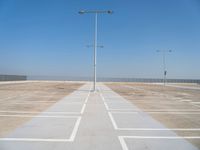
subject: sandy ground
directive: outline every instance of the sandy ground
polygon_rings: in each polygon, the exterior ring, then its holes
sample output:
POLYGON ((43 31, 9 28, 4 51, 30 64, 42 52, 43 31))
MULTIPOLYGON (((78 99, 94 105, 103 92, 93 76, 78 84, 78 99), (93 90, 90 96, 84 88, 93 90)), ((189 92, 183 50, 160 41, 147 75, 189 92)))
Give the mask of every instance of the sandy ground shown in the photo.
MULTIPOLYGON (((136 105, 136 106, 145 111, 154 118, 169 128, 200 128, 200 90, 196 89, 186 89, 175 87, 165 86, 153 84, 137 83, 107 83, 106 85, 119 94, 136 105)), ((178 135, 183 136, 200 136, 200 131, 175 131, 178 135)), ((193 139, 188 140, 199 148, 200 148, 200 141, 193 139)), ((190 83, 188 87, 193 87, 190 83)), ((182 84, 178 84, 178 86, 182 86, 182 84)), ((183 85, 186 86, 188 85, 183 85)))
POLYGON ((58 101, 78 88, 83 85, 83 83, 63 82, 24 82, 22 83, 18 83, 0 84, 0 137, 2 137, 6 135, 12 131, 19 126, 31 119, 31 117, 22 117, 8 116, 11 115, 30 115, 34 116, 43 111, 58 101))

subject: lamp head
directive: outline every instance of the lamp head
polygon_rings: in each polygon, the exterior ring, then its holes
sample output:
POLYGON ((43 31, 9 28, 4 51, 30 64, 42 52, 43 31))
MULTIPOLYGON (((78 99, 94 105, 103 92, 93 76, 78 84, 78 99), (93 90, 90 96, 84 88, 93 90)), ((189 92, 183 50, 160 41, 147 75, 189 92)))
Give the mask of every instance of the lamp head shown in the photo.
POLYGON ((108 10, 107 13, 109 14, 113 14, 113 11, 112 10, 108 10))
POLYGON ((86 12, 82 10, 77 13, 81 14, 84 14, 86 12))

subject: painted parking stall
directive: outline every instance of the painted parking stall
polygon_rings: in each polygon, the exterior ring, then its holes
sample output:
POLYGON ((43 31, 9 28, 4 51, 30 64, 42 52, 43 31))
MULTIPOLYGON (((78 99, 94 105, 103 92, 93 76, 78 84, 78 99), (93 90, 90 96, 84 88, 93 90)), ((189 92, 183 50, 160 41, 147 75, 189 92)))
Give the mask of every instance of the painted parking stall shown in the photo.
MULTIPOLYGON (((50 148, 47 145, 55 146, 55 143, 65 143, 72 142, 75 140, 78 129, 80 125, 81 119, 85 109, 90 93, 91 84, 87 83, 79 89, 64 98, 56 103, 45 111, 36 115, 39 112, 13 111, 0 111, 0 116, 13 117, 17 118, 18 117, 33 117, 33 119, 26 123, 4 138, 0 138, 0 149, 7 150, 16 150, 16 148, 22 150, 28 149, 32 149, 50 148), (4 114, 2 113, 9 113, 9 115, 4 114), (34 146, 33 144, 34 141, 34 146)), ((38 100, 38 106, 40 103, 38 100)))
MULTIPOLYGON (((138 150, 166 150, 174 148, 184 150, 197 150, 198 148, 191 144, 188 139, 196 140, 196 142, 200 141, 200 137, 198 134, 200 128, 193 126, 187 128, 181 127, 168 128, 160 122, 152 118, 151 114, 164 115, 164 116, 183 115, 186 113, 193 116, 199 116, 199 110, 190 108, 190 110, 186 108, 178 109, 167 109, 161 108, 153 109, 146 109, 142 110, 129 101, 118 94, 102 83, 98 83, 97 89, 96 93, 91 91, 92 83, 87 83, 80 88, 69 95, 63 98, 47 109, 42 112, 32 111, 0 110, 0 118, 7 117, 16 119, 20 117, 25 117, 30 118, 30 121, 17 128, 10 134, 5 137, 0 138, 0 150, 56 150, 110 150, 138 150), (181 131, 186 132, 184 136, 178 136, 175 131, 181 131), (194 132, 194 135, 187 134, 187 132, 194 132)), ((38 100, 38 105, 45 102, 45 100, 38 100)), ((139 98, 138 101, 142 101, 139 98)), ((26 103, 23 100, 22 103, 26 103)))
MULTIPOLYGON (((191 150, 197 150, 198 148, 191 144, 185 139, 192 139, 200 141, 200 136, 186 136, 182 137, 177 135, 173 130, 192 131, 199 131, 200 128, 167 128, 159 122, 152 118, 148 113, 141 110, 113 91, 105 85, 101 84, 99 90, 100 88, 102 99, 106 108, 114 129, 118 132, 118 138, 121 144, 123 150, 147 149, 152 150, 158 150, 162 149, 163 150, 172 149, 176 147, 176 149, 186 150, 190 149, 191 150), (116 101, 113 100, 116 98, 116 101)), ((169 114, 169 112, 162 110, 146 110, 154 113, 164 113, 169 114)), ((176 110, 172 110, 172 115, 178 111, 176 110)), ((200 112, 192 112, 196 114, 200 112)), ((184 111, 180 112, 184 114, 184 111)))

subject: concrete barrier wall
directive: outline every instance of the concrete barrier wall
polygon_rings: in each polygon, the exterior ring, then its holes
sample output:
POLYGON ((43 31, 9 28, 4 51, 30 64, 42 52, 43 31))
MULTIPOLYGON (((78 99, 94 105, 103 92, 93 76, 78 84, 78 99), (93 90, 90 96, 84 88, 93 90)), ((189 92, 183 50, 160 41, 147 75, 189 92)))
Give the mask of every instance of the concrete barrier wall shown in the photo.
POLYGON ((0 75, 0 81, 16 81, 27 80, 27 77, 22 75, 0 75))
MULTIPOLYGON (((159 79, 143 78, 98 78, 97 82, 98 81, 107 82, 145 82, 154 83, 158 83, 163 82, 163 79, 159 79)), ((200 85, 200 79, 167 79, 166 82, 173 83, 199 83, 200 85)))
MULTIPOLYGON (((93 78, 89 77, 77 77, 61 76, 28 76, 27 79, 30 80, 60 80, 77 81, 93 81, 93 78)), ((163 82, 163 79, 159 79, 145 78, 97 78, 97 81, 100 82, 153 82, 158 83, 163 82)), ((199 83, 200 85, 200 79, 167 79, 167 82, 174 83, 199 83)))

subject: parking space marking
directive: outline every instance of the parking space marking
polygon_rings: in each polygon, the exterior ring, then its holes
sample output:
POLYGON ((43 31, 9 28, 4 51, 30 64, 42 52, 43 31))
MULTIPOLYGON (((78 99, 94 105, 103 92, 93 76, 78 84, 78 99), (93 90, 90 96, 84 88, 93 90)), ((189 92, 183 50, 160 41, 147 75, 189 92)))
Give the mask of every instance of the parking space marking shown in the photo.
POLYGON ((28 103, 26 104, 35 103, 55 103, 59 101, 22 101, 20 102, 13 102, 15 103, 12 102, 11 104, 25 104, 28 103))
POLYGON ((80 113, 83 114, 86 106, 86 104, 84 104, 82 108, 80 113))
POLYGON ((161 112, 157 112, 145 111, 146 112, 150 114, 174 114, 179 115, 188 114, 190 115, 195 114, 193 115, 197 114, 200 114, 200 112, 176 112, 170 111, 172 112, 165 111, 161 112))
POLYGON ((85 110, 86 104, 88 101, 91 91, 91 86, 88 94, 84 102, 84 104, 82 108, 80 113, 83 114, 85 110))
POLYGON ((84 103, 87 103, 91 92, 91 86, 88 94, 86 98, 84 103))
POLYGON ((106 108, 106 110, 109 110, 109 108, 106 102, 104 102, 104 104, 106 108))
MULTIPOLYGON (((16 96, 9 96, 5 98, 1 99, 2 100, 7 100, 19 97, 26 96, 24 97, 28 97, 35 96, 33 95, 39 93, 39 91, 35 91, 34 93, 33 91, 31 96, 28 94, 24 92, 22 92, 24 93, 16 96)), ((51 96, 52 96, 52 95, 51 94, 51 96)))
POLYGON ((0 111, 0 113, 10 113, 23 114, 40 114, 38 113, 47 114, 79 114, 79 112, 63 112, 65 111, 61 112, 56 112, 52 111, 46 112, 30 111, 0 111))
POLYGON ((127 138, 132 139, 173 139, 171 140, 176 139, 200 139, 200 136, 185 136, 181 137, 177 136, 118 136, 118 138, 122 147, 123 150, 129 150, 127 145, 125 141, 125 139, 129 139, 127 138))
POLYGON ((198 104, 193 104, 193 106, 198 107, 200 107, 198 104))
MULTIPOLYGON (((13 102, 15 103, 12 102, 11 104, 27 104, 40 103, 56 103, 60 101, 22 101, 20 102, 13 102)), ((75 104, 79 105, 77 104, 82 104, 85 102, 63 102, 67 104, 72 104, 77 105, 75 104)))
POLYGON ((79 117, 78 117, 69 116, 65 118, 77 118, 77 119, 71 134, 70 137, 71 138, 65 139, 59 139, 43 138, 0 138, 0 141, 14 141, 29 142, 73 142, 77 133, 80 123, 81 119, 80 115, 79 117))
MULTIPOLYGON (((200 109, 142 109, 141 112, 200 112, 200 109)), ((126 112, 130 112, 139 111, 137 109, 107 109, 110 111, 117 111, 126 112)), ((106 102, 105 105, 107 105, 106 102)))
MULTIPOLYGON (((179 97, 179 98, 176 97, 168 94, 157 92, 152 92, 149 90, 144 89, 142 88, 138 88, 130 86, 122 86, 124 87, 131 88, 132 89, 144 91, 151 94, 155 94, 161 96, 163 96, 170 99, 176 99, 181 101, 179 102, 187 102, 188 100, 188 102, 192 100, 190 100, 182 98, 179 97)), ((181 93, 184 95, 186 95, 186 92, 185 94, 181 93)))
MULTIPOLYGON (((197 110, 193 109, 144 109, 140 111, 136 109, 132 108, 134 109, 128 109, 130 108, 126 109, 112 109, 112 108, 110 109, 107 103, 104 101, 104 104, 107 110, 109 111, 113 111, 128 112, 133 112, 137 111, 141 112, 156 113, 167 113, 171 114, 169 113, 176 114, 200 114, 200 109, 195 109, 197 110)), ((103 98, 102 95, 101 97, 103 98)))
MULTIPOLYGON (((200 106, 195 104, 196 103, 191 103, 192 100, 190 100, 183 98, 178 97, 180 98, 178 98, 174 96, 168 94, 164 94, 159 92, 152 92, 154 93, 161 96, 165 96, 167 98, 172 99, 176 99, 180 101, 181 102, 190 102, 191 105, 199 108, 200 106)), ((149 93, 151 93, 151 91, 150 90, 146 90, 141 88, 135 88, 131 86, 122 86, 124 87, 131 88, 132 89, 145 91, 149 93)))
POLYGON ((193 100, 183 99, 181 100, 179 101, 181 102, 191 102, 193 100))
MULTIPOLYGON (((114 129, 116 130, 129 131, 161 131, 172 132, 177 130, 178 131, 200 131, 200 128, 166 128, 161 126, 159 129, 159 125, 157 128, 119 128, 117 123, 113 115, 114 113, 118 113, 123 114, 123 113, 128 114, 129 113, 133 114, 138 115, 141 113, 145 113, 166 114, 179 114, 177 115, 189 114, 193 115, 194 114, 200 114, 200 109, 196 108, 192 109, 161 109, 140 109, 134 109, 136 108, 131 109, 127 107, 129 109, 110 109, 109 106, 111 107, 112 103, 126 104, 128 104, 123 101, 124 100, 114 101, 115 100, 109 101, 109 96, 104 97, 104 96, 101 90, 101 92, 100 95, 103 101, 103 102, 108 114, 114 129)), ((181 137, 171 135, 173 136, 118 136, 118 138, 122 147, 123 150, 128 150, 128 147, 125 140, 126 138, 143 139, 188 139, 200 139, 200 136, 186 136, 188 135, 181 137)), ((174 98, 168 95, 167 95, 160 93, 153 93, 158 95, 156 96, 165 96, 166 98, 170 98, 177 99, 174 96, 174 98)), ((190 102, 191 104, 191 100, 179 98, 177 98, 178 101, 175 102, 190 102)), ((194 103, 195 106, 200 107, 198 104, 200 103, 200 102, 198 103, 194 103)), ((112 94, 111 91, 110 94, 112 94)), ((171 104, 173 104, 172 101, 171 104)))
POLYGON ((197 104, 200 104, 200 102, 195 102, 193 101, 189 103, 197 104))
POLYGON ((22 117, 27 118, 27 117, 34 118, 74 118, 74 116, 61 116, 63 115, 56 116, 42 115, 36 115, 38 116, 30 115, 0 115, 0 117, 20 117, 24 118, 22 117))
POLYGON ((118 136, 118 138, 122 147, 123 150, 128 150, 128 148, 123 136, 118 136))
POLYGON ((189 139, 200 139, 200 136, 180 136, 182 137, 178 136, 118 136, 122 138, 127 138, 142 139, 184 139, 182 138, 189 139))
POLYGON ((200 110, 196 110, 192 109, 188 110, 189 109, 150 109, 142 110, 126 109, 109 109, 109 107, 105 100, 105 99, 102 93, 100 93, 100 95, 106 108, 108 112, 109 117, 115 130, 132 130, 137 131, 135 130, 146 131, 150 131, 154 130, 161 131, 171 131, 169 130, 178 131, 200 131, 200 128, 120 128, 118 127, 116 122, 112 114, 113 113, 128 113, 137 114, 141 112, 141 113, 145 112, 149 113, 166 114, 196 114, 200 114, 200 110), (187 111, 191 111, 192 112, 187 112, 187 111))
POLYGON ((0 141, 14 141, 29 142, 73 142, 69 139, 42 139, 36 138, 38 139, 30 138, 0 138, 0 141))
MULTIPOLYGON (((112 114, 113 113, 117 113, 121 114, 121 112, 108 112, 109 116, 115 130, 120 130, 135 131, 155 131, 153 130, 158 131, 171 131, 169 130, 178 131, 200 131, 200 128, 120 128, 118 127, 116 122, 112 114)), ((124 112, 122 113, 127 113, 138 114, 137 112, 124 112)))
MULTIPOLYGON (((145 110, 141 110, 144 112, 153 113, 172 114, 200 114, 200 110, 198 109, 197 110, 193 109, 149 109, 145 110)), ((102 94, 101 92, 100 95, 103 101, 105 106, 108 111, 126 111, 124 112, 129 111, 127 112, 132 111, 130 112, 134 111, 138 111, 139 110, 129 109, 110 109, 108 105, 108 103, 110 104, 114 103, 112 102, 105 102, 107 101, 103 95, 102 94)), ((129 104, 126 102, 121 101, 123 102, 114 102, 116 104, 116 103, 129 104)), ((194 105, 196 106, 198 107, 198 105, 194 105)))
MULTIPOLYGON (((81 118, 83 117, 79 116, 62 116, 62 114, 75 114, 80 115, 84 113, 87 101, 88 101, 91 91, 92 86, 91 86, 88 93, 86 98, 85 99, 82 107, 80 111, 81 112, 52 112, 54 111, 48 112, 39 112, 35 111, 31 112, 25 111, 0 111, 0 113, 20 113, 20 115, 0 115, 0 117, 6 116, 7 117, 30 117, 37 118, 35 117, 48 118, 77 118, 76 122, 73 128, 72 132, 70 136, 70 138, 66 139, 60 139, 42 138, 0 138, 0 141, 12 141, 29 142, 73 142, 77 134, 79 126, 80 126, 81 118), (30 115, 24 115, 21 113, 29 114, 33 114, 37 113, 42 114, 57 114, 56 116, 54 115, 36 115, 38 116, 30 115)), ((80 98, 80 95, 79 97, 76 98, 80 98)), ((66 97, 69 98, 71 97, 66 97)), ((62 98, 61 100, 63 100, 62 98)))
MULTIPOLYGON (((52 112, 54 111, 47 112, 49 111, 45 112, 33 111, 8 111, 0 110, 0 113, 15 113, 18 114, 20 113, 21 115, 21 113, 26 114, 37 114, 41 113, 46 114, 83 114, 86 106, 86 104, 89 98, 90 94, 90 90, 89 89, 89 94, 88 92, 86 99, 85 97, 84 103, 80 103, 74 102, 68 104, 71 104, 76 105, 80 104, 84 104, 83 105, 80 111, 81 112, 52 112)), ((7 115, 8 116, 20 116, 18 115, 7 115)), ((0 116, 6 116, 4 115, 2 115, 0 114, 0 116)))
POLYGON ((166 86, 169 86, 179 88, 187 89, 200 90, 200 88, 199 87, 195 87, 183 86, 174 85, 170 84, 171 85, 167 84, 166 86))
POLYGON ((126 114, 135 113, 135 114, 138 113, 136 114, 142 113, 157 114, 169 114, 184 115, 188 115, 186 114, 191 115, 196 115, 200 114, 200 112, 184 112, 170 111, 144 111, 138 110, 140 111, 109 111, 112 113, 122 113, 120 114, 125 113, 123 114, 128 113, 126 114))
POLYGON ((145 113, 154 114, 173 114, 180 115, 189 114, 193 115, 200 114, 200 112, 183 112, 169 111, 171 112, 167 111, 129 111, 131 112, 127 111, 120 111, 122 112, 116 111, 110 111, 113 113, 122 113, 120 114, 124 113, 128 113, 126 114, 134 113, 134 114, 138 113, 136 114, 147 112, 145 113))

